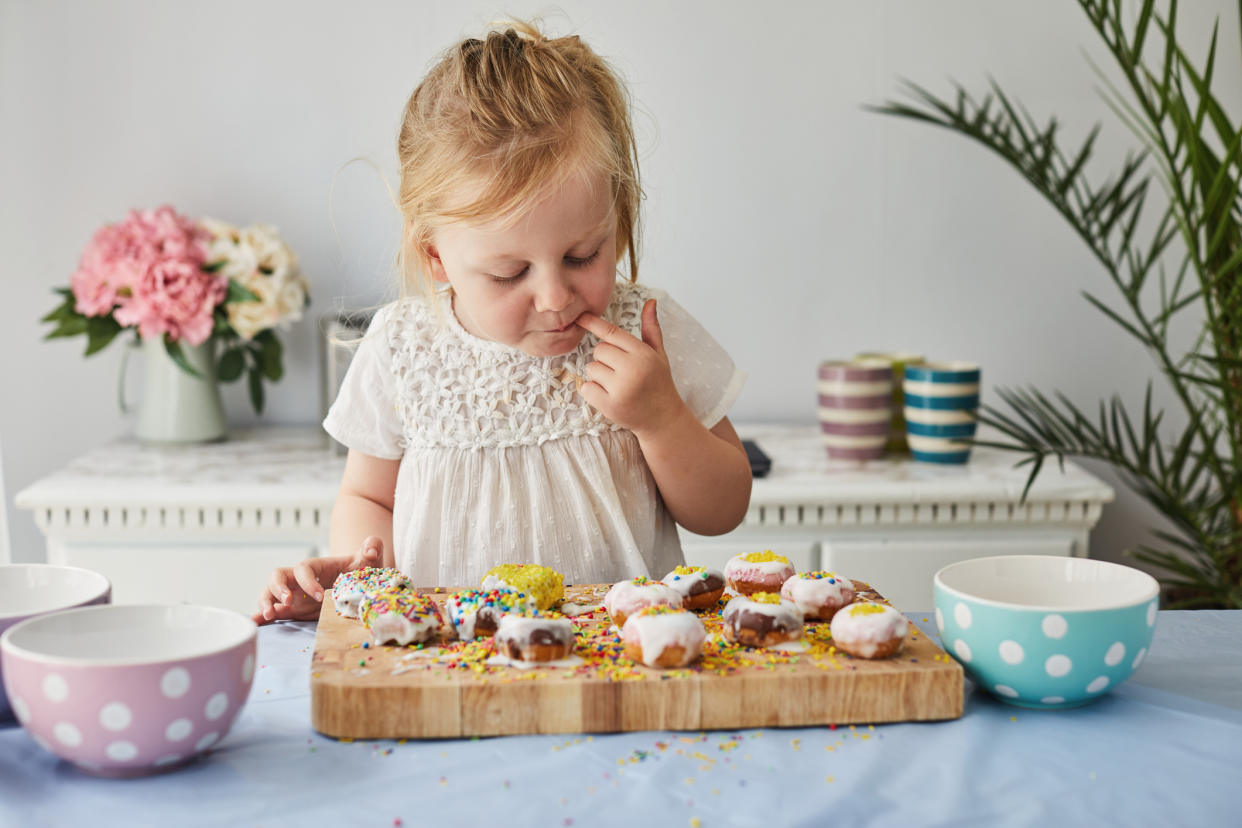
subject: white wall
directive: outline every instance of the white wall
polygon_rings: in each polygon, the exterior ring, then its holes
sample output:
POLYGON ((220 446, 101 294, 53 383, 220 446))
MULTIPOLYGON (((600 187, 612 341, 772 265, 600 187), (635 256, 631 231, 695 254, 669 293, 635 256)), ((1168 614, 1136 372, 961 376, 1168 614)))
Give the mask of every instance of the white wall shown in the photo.
MULTIPOLYGON (((1075 2, 876 2, 677 3, 568 0, 560 4, 393 0, 179 3, 0 0, 0 265, 7 319, 0 329, 5 385, 0 412, 8 497, 98 443, 131 428, 114 404, 120 346, 84 361, 82 340, 44 342, 38 318, 54 304, 51 288, 65 285, 91 232, 133 207, 171 203, 188 215, 276 223, 298 253, 313 283, 313 313, 379 302, 388 294, 398 224, 382 179, 395 183, 394 139, 403 102, 437 53, 498 14, 545 15, 554 33, 580 33, 625 74, 637 101, 647 196, 643 280, 666 288, 706 323, 751 376, 733 420, 813 420, 816 361, 869 349, 913 348, 932 357, 979 359, 987 387, 1033 383, 1088 405, 1114 391, 1136 398, 1154 369, 1145 354, 1079 297, 1086 288, 1112 299, 1105 275, 1059 218, 1003 163, 954 135, 862 110, 895 94, 901 76, 945 94, 950 76, 980 90, 990 74, 1039 116, 1056 113, 1071 137, 1104 120, 1100 150, 1115 153, 1136 143, 1101 102, 1087 58, 1111 66, 1075 2)), ((316 331, 305 321, 286 335, 287 377, 270 391, 268 422, 312 422, 318 415, 316 331)), ((1221 86, 1235 119, 1242 116, 1236 3, 1182 3, 1184 37, 1196 55, 1215 15, 1222 15, 1221 86)), ((1122 492, 1093 536, 1093 555, 1117 560, 1154 517, 1135 497, 1122 492)), ((42 540, 28 513, 9 508, 14 560, 39 560, 42 540)), ((240 383, 226 394, 230 418, 236 425, 253 421, 240 383)))

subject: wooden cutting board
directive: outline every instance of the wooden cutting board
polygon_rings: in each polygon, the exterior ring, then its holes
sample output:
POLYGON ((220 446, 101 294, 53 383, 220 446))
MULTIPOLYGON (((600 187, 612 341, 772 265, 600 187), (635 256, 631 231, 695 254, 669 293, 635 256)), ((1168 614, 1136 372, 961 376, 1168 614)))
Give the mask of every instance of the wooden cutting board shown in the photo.
MULTIPOLYGON (((589 658, 573 667, 526 670, 484 663, 490 641, 484 638, 470 644, 440 639, 423 648, 363 646, 370 638, 360 621, 337 616, 330 600, 325 600, 318 626, 311 669, 312 723, 317 731, 336 738, 447 738, 535 733, 580 733, 652 730, 701 730, 954 719, 963 709, 963 669, 912 624, 904 646, 895 658, 875 661, 855 659, 831 650, 826 624, 806 627, 811 649, 803 653, 745 649, 710 640, 706 657, 696 669, 664 672, 598 654, 619 652, 619 643, 602 608, 574 620, 581 629, 578 650, 589 658)), ((567 600, 586 605, 599 604, 608 585, 566 587, 567 600)), ((710 633, 719 627, 719 611, 702 616, 710 633)))

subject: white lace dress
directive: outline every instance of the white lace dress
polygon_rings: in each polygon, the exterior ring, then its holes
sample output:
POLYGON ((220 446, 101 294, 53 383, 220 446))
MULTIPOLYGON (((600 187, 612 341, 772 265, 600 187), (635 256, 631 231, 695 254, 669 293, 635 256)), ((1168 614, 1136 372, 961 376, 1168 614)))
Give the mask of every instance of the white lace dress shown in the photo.
MULTIPOLYGON (((404 299, 381 308, 353 358, 337 398, 324 421, 325 430, 349 448, 375 457, 401 460, 395 492, 393 523, 396 565, 418 585, 476 585, 488 569, 499 563, 539 563, 562 572, 568 583, 607 583, 639 575, 659 578, 683 560, 674 520, 667 511, 634 435, 593 410, 578 393, 573 375, 582 376, 598 340, 589 332, 570 354, 543 358, 473 336, 455 319, 447 293, 438 298, 440 313, 419 298, 404 299)), ((605 316, 616 325, 639 336, 643 301, 654 296, 675 385, 697 418, 710 429, 726 416, 745 379, 720 345, 691 316, 662 291, 618 281, 605 316)))

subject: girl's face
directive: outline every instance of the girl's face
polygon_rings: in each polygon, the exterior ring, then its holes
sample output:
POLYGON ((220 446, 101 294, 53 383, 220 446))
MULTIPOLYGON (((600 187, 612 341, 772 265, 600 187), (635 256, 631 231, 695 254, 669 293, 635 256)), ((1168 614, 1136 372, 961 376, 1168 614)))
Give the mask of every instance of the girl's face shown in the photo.
POLYGON ((436 230, 429 252, 434 279, 451 284, 454 294, 453 311, 466 330, 477 337, 506 344, 538 357, 566 354, 576 347, 587 332, 573 323, 585 311, 601 316, 610 301, 617 263, 617 226, 606 175, 574 175, 535 204, 516 221, 450 224, 436 230))

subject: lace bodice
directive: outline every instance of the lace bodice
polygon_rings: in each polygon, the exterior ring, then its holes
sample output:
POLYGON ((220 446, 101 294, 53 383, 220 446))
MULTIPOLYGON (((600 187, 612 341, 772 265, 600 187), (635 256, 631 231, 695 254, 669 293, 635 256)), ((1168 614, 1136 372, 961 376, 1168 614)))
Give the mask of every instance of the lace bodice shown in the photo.
MULTIPOLYGON (((469 334, 455 317, 447 293, 434 306, 418 299, 404 299, 381 308, 360 344, 324 425, 330 434, 350 448, 380 458, 401 459, 393 515, 397 564, 421 586, 475 584, 496 563, 538 562, 560 569, 571 582, 603 582, 643 574, 658 577, 682 560, 676 532, 633 434, 593 410, 578 393, 578 382, 599 340, 589 332, 570 354, 540 358, 469 334)), ((692 412, 709 428, 723 418, 739 392, 744 376, 702 326, 662 291, 618 281, 604 317, 623 329, 640 336, 642 304, 654 297, 675 385, 692 412)))
MULTIPOLYGON (((598 340, 589 332, 570 354, 536 359, 514 348, 479 339, 465 330, 454 315, 446 295, 442 295, 439 312, 416 300, 394 305, 387 329, 397 383, 396 394, 407 447, 429 448, 443 446, 471 448, 537 445, 552 439, 598 433, 619 428, 586 404, 576 389, 598 340)), ((643 289, 615 291, 606 316, 628 332, 640 331, 642 306, 649 292, 643 289)))

